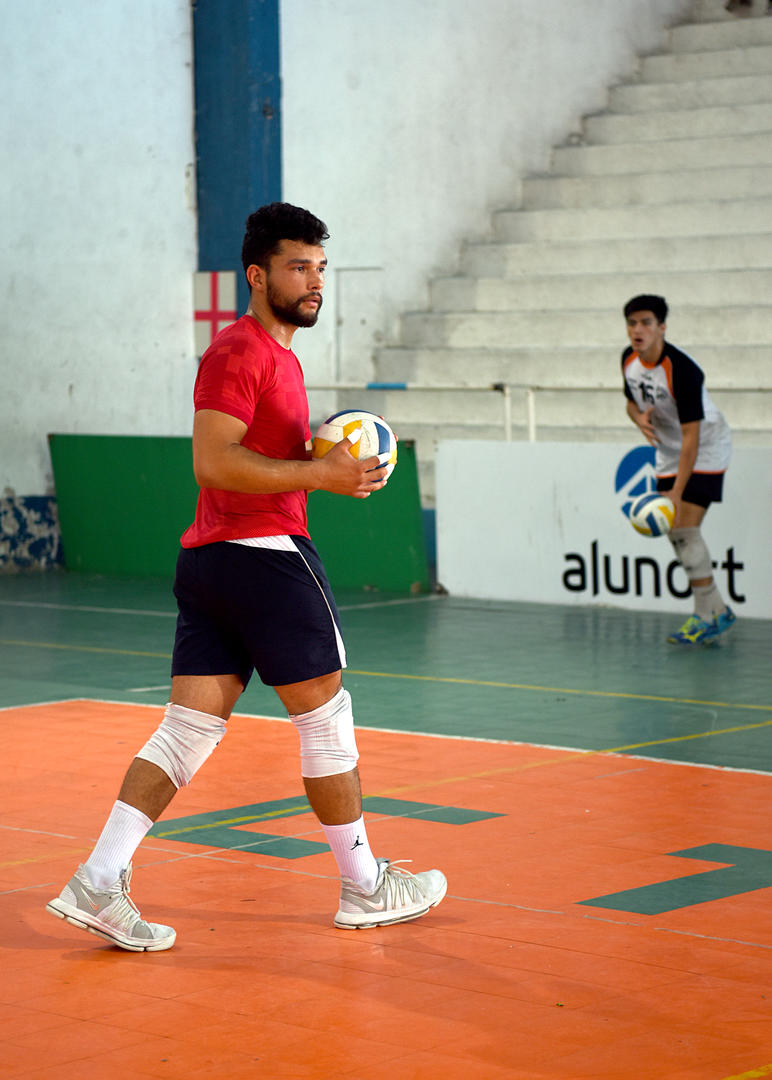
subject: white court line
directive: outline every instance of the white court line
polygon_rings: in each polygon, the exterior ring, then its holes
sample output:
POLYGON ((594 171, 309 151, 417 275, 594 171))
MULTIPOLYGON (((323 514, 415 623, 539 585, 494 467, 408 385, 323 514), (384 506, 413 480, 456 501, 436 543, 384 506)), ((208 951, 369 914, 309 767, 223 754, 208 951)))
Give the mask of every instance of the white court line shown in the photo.
MULTIPOLYGON (((133 615, 172 618, 177 618, 177 611, 163 611, 147 609, 133 609, 36 601, 0 600, 0 606, 5 606, 78 612, 111 614, 116 615, 133 615)), ((425 602, 440 599, 439 594, 426 594, 418 596, 359 603, 337 605, 339 610, 344 611, 361 610, 425 602)))
POLYGON ((59 610, 77 612, 100 613, 122 615, 135 615, 176 618, 177 611, 164 611, 105 607, 43 602, 0 600, 0 606, 9 606, 42 609, 59 610))
POLYGON ((337 604, 338 610, 345 611, 369 609, 425 602, 438 600, 442 598, 440 594, 433 593, 423 595, 389 600, 377 601, 355 604, 337 604))
MULTIPOLYGON (((567 754, 639 760, 659 764, 707 769, 717 771, 766 776, 771 776, 770 770, 746 768, 680 759, 663 758, 622 750, 608 750, 537 743, 520 740, 499 739, 413 730, 357 725, 360 732, 370 731, 384 734, 409 735, 417 737, 524 747, 558 751, 567 754)), ((0 711, 83 701, 104 704, 142 708, 158 708, 159 706, 149 703, 111 699, 77 697, 73 698, 11 706, 0 706, 0 711)), ((289 717, 233 712, 230 719, 258 719, 290 724, 289 717)))

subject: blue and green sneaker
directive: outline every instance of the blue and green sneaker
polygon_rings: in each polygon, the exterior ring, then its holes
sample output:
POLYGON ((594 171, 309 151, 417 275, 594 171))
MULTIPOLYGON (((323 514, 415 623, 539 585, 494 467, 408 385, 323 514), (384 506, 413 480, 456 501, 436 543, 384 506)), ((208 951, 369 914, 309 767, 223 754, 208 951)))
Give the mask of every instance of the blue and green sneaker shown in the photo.
POLYGON ((681 628, 668 636, 667 641, 674 644, 693 645, 705 642, 716 635, 715 625, 715 619, 710 622, 704 620, 696 614, 692 614, 681 628))
POLYGON ((709 622, 695 614, 691 615, 684 625, 677 631, 667 637, 667 641, 671 643, 688 645, 703 644, 718 644, 717 639, 736 622, 736 616, 728 606, 725 611, 716 616, 709 622))
POLYGON ((715 639, 731 627, 736 621, 736 616, 728 606, 725 611, 714 617, 711 627, 711 638, 715 639))

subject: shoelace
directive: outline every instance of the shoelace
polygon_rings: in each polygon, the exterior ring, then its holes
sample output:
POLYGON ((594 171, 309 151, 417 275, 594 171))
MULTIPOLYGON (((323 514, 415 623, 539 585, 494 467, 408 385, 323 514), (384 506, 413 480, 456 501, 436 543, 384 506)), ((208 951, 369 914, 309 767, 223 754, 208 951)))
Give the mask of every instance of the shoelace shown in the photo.
POLYGON ((424 894, 416 876, 403 868, 402 864, 413 860, 398 860, 390 863, 385 867, 381 888, 385 890, 386 908, 401 906, 408 902, 413 903, 424 898, 424 894))
POLYGON ((130 883, 132 872, 132 866, 130 863, 128 867, 121 875, 120 882, 120 894, 117 898, 117 903, 113 913, 123 928, 128 929, 135 925, 137 921, 142 921, 140 912, 130 896, 130 883))

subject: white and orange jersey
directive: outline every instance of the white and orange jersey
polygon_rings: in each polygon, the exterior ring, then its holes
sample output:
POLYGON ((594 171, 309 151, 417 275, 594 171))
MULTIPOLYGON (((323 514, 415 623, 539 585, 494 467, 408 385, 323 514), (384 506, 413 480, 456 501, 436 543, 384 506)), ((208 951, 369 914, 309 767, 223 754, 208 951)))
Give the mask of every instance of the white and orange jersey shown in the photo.
POLYGON ((704 373, 693 358, 665 341, 660 359, 654 364, 645 363, 632 347, 625 348, 621 358, 625 394, 642 412, 654 406, 651 418, 657 439, 655 469, 658 476, 673 476, 677 473, 682 441, 681 424, 700 420, 699 448, 694 473, 723 473, 728 467, 731 454, 731 435, 727 422, 712 400, 705 386, 704 373))

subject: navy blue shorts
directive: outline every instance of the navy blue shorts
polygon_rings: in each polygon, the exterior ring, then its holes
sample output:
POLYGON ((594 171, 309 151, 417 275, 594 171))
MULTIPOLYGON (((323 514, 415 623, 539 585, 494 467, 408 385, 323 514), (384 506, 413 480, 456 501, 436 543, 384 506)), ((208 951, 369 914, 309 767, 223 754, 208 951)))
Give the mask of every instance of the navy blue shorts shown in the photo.
MULTIPOLYGON (((722 496, 724 473, 693 473, 687 482, 682 496, 684 501, 706 508, 713 502, 722 502, 722 496)), ((673 486, 675 477, 662 477, 657 479, 657 490, 664 492, 669 491, 673 486)))
POLYGON ((279 551, 226 542, 179 550, 174 590, 179 609, 172 662, 172 675, 206 675, 237 674, 246 687, 254 669, 268 686, 279 686, 311 679, 337 671, 346 665, 336 605, 319 556, 312 542, 302 537, 291 537, 298 552, 279 551))

